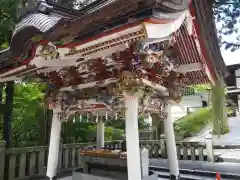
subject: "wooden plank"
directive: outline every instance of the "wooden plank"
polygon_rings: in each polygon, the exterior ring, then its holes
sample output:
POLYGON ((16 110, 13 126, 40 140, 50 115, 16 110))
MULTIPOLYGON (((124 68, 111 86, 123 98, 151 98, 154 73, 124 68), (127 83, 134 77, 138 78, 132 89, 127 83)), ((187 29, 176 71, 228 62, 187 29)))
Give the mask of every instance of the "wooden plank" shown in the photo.
POLYGON ((160 157, 159 156, 160 145, 156 144, 154 145, 153 156, 156 158, 160 157))
POLYGON ((15 179, 15 174, 16 160, 16 156, 17 155, 13 154, 11 156, 10 154, 9 160, 8 175, 8 180, 12 180, 15 179))
POLYGON ((183 144, 183 160, 188 160, 188 149, 187 144, 183 144))
POLYGON ((120 150, 121 148, 121 142, 118 142, 117 145, 117 149, 120 150))
POLYGON ((166 142, 165 135, 161 134, 163 135, 160 135, 160 141, 161 155, 164 159, 165 158, 167 157, 166 154, 167 154, 166 151, 166 142))
POLYGON ((26 153, 21 153, 20 156, 20 161, 19 174, 19 178, 23 178, 27 175, 25 174, 26 172, 26 153))
POLYGON ((43 149, 39 152, 38 157, 38 174, 44 174, 45 172, 44 166, 45 154, 45 149, 43 149))
POLYGON ((64 150, 64 167, 63 165, 64 169, 67 169, 69 166, 69 149, 67 148, 65 149, 64 150))
POLYGON ((36 152, 32 152, 31 154, 30 152, 29 168, 29 174, 28 172, 29 176, 32 176, 36 174, 36 152))
POLYGON ((81 153, 79 152, 77 152, 78 162, 78 167, 82 166, 82 160, 81 153))
POLYGON ((153 158, 153 148, 154 148, 153 144, 148 144, 149 154, 149 158, 153 158))
POLYGON ((76 149, 74 148, 71 149, 72 151, 71 164, 73 168, 76 167, 76 162, 75 164, 76 156, 76 149))
POLYGON ((199 149, 198 147, 199 153, 199 159, 200 161, 204 161, 204 155, 203 148, 201 146, 199 149))
POLYGON ((193 161, 197 160, 196 159, 195 147, 191 146, 191 160, 193 161))

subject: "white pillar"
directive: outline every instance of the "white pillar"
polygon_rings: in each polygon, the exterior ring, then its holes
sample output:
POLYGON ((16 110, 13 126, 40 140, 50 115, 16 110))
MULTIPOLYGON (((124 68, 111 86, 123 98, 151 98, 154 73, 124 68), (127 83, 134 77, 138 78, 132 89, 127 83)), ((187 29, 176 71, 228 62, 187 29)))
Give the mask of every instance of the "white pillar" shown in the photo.
POLYGON ((206 137, 205 140, 206 142, 207 156, 208 161, 214 163, 214 152, 213 147, 212 136, 210 135, 206 137))
POLYGON ((99 150, 104 147, 104 129, 105 127, 104 122, 100 121, 98 122, 97 123, 97 133, 96 142, 97 140, 96 145, 97 143, 96 148, 99 150))
POLYGON ((139 140, 138 123, 138 100, 136 96, 126 96, 125 99, 125 105, 126 109, 125 116, 125 124, 126 128, 125 130, 126 135, 127 155, 127 160, 128 176, 128 180, 141 180, 141 173, 140 154, 139 140))
POLYGON ((171 106, 169 103, 166 108, 167 116, 167 117, 164 122, 164 128, 166 139, 166 143, 167 149, 168 159, 170 174, 170 180, 179 180, 180 178, 178 160, 177 155, 175 138, 173 124, 171 112, 171 106))
POLYGON ((141 151, 141 167, 142 175, 143 179, 144 177, 148 177, 149 175, 149 151, 148 149, 144 147, 141 151))
POLYGON ((60 133, 61 135, 61 122, 58 117, 58 115, 54 110, 53 112, 52 125, 51 130, 50 141, 49 145, 48 162, 47 167, 47 171, 46 175, 51 179, 55 178, 57 174, 58 161, 59 153, 60 133))

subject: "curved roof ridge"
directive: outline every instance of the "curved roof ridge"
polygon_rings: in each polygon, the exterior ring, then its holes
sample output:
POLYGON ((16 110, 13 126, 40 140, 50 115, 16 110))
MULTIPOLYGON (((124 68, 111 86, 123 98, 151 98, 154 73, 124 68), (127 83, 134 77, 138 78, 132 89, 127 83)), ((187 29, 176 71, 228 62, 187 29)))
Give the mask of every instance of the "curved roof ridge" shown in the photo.
POLYGON ((197 24, 199 24, 200 32, 199 34, 203 41, 206 51, 208 57, 204 57, 207 59, 211 62, 212 66, 214 66, 217 71, 217 73, 222 75, 224 77, 228 76, 228 72, 224 61, 221 53, 220 48, 218 41, 216 27, 214 20, 212 7, 213 1, 211 0, 193 0, 192 3, 194 9, 195 15, 197 22, 202 22, 197 24))

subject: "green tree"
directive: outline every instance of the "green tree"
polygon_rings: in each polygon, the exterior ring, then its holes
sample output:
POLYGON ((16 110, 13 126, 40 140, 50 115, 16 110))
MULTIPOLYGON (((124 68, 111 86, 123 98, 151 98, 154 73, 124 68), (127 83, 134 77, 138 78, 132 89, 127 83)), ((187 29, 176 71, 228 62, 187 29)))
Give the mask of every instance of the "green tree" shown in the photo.
MULTIPOLYGON (((17 147, 27 146, 42 145, 43 143, 43 136, 45 127, 44 106, 44 93, 45 85, 37 83, 29 83, 19 82, 15 83, 14 96, 13 108, 12 131, 12 146, 17 147)), ((81 122, 76 117, 76 122, 73 122, 71 117, 68 122, 63 123, 62 133, 62 137, 65 143, 70 143, 74 140, 77 142, 89 142, 96 134, 96 123, 93 124, 81 122)), ((123 132, 120 126, 118 126, 119 121, 113 121, 112 126, 106 125, 105 132, 105 140, 114 140, 118 139, 122 136, 123 132)), ((0 116, 0 139, 2 139, 3 127, 3 120, 0 116)))
POLYGON ((194 90, 196 93, 205 92, 211 89, 211 85, 209 84, 199 84, 201 85, 197 85, 193 86, 194 90))
POLYGON ((11 38, 15 26, 16 20, 17 22, 16 14, 18 6, 18 2, 19 4, 20 0, 1 0, 0 3, 0 50, 6 48, 10 42, 11 38))
MULTIPOLYGON (((40 140, 41 132, 41 122, 43 122, 43 99, 44 95, 42 91, 45 87, 43 85, 36 83, 22 83, 18 82, 20 83, 15 83, 14 94, 13 110, 12 123, 12 145, 15 146, 20 146, 27 141, 30 142, 34 142, 34 144, 38 144, 40 140)), ((0 126, 0 131, 2 135, 3 130, 3 126, 0 126)), ((3 119, 1 118, 1 124, 3 123, 3 119)))
POLYGON ((43 91, 45 87, 45 86, 38 83, 16 83, 15 85, 13 110, 12 131, 12 138, 14 145, 14 146, 18 146, 26 142, 32 142, 35 144, 41 144, 41 134, 44 133, 42 128, 42 124, 44 121, 44 111, 43 113, 44 107, 43 101, 44 95, 43 91))
POLYGON ((232 51, 234 51, 240 48, 240 35, 239 31, 240 25, 239 27, 240 21, 240 0, 215 0, 214 7, 213 5, 214 11, 214 13, 216 20, 220 26, 218 30, 219 34, 219 39, 220 43, 225 49, 229 49, 232 51), (234 36, 234 40, 229 40, 228 38, 224 38, 224 36, 230 36, 228 35, 232 35, 234 36))
POLYGON ((66 8, 73 9, 74 7, 75 5, 76 7, 76 0, 58 0, 54 2, 56 2, 56 3, 66 8))

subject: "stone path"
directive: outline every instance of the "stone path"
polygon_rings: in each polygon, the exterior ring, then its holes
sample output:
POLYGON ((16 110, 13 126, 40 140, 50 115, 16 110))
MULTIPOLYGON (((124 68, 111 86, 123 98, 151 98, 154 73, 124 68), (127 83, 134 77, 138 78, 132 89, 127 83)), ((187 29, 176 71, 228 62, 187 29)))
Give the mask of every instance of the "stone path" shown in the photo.
MULTIPOLYGON (((230 132, 224 135, 221 135, 219 139, 217 136, 212 136, 213 138, 213 144, 216 145, 221 146, 232 145, 237 146, 235 145, 240 145, 240 117, 231 117, 233 118, 229 118, 229 120, 230 132)), ((240 164, 240 149, 215 149, 214 152, 214 154, 218 156, 224 160, 224 162, 239 162, 240 164)), ((207 126, 207 127, 200 132, 200 133, 193 137, 187 138, 184 140, 188 141, 192 141, 197 142, 195 141, 201 142, 205 141, 205 137, 211 135, 212 128, 211 126, 207 126)))
MULTIPOLYGON (((207 162, 198 162, 200 161, 193 162, 181 160, 180 162, 179 160, 179 167, 180 169, 184 169, 200 171, 217 172, 234 175, 235 174, 240 175, 240 164, 238 163, 215 163, 215 164, 207 162)), ((150 162, 150 166, 155 166, 164 168, 168 168, 168 160, 158 159, 151 159, 150 162)), ((60 178, 60 180, 72 180, 72 176, 68 176, 66 177, 60 178)), ((209 180, 213 178, 211 178, 204 178, 204 180, 209 180)), ((158 180, 165 180, 164 178, 162 179, 159 178, 158 180)))
MULTIPOLYGON (((213 144, 216 145, 223 145, 221 146, 228 145, 240 145, 240 117, 232 117, 227 121, 229 121, 230 131, 230 132, 224 135, 221 135, 219 139, 215 134, 213 137, 213 144)), ((187 138, 184 140, 189 141, 200 141, 200 142, 204 141, 207 136, 211 135, 212 128, 211 126, 207 126, 207 127, 200 132, 200 133, 193 137, 187 138)))
POLYGON ((225 162, 227 162, 240 163, 240 149, 215 149, 214 152, 215 155, 220 158, 225 162))
POLYGON ((68 177, 59 178, 59 180, 72 180, 72 176, 66 176, 68 177))
MULTIPOLYGON (((207 162, 191 162, 182 160, 180 161, 179 162, 179 168, 182 169, 194 170, 201 171, 217 172, 229 174, 236 174, 240 175, 240 164, 236 163, 215 163, 215 164, 207 162)), ((150 162, 150 166, 155 166, 164 168, 168 168, 168 160, 158 159, 151 159, 150 162)), ((72 180, 72 176, 66 176, 68 177, 58 178, 61 180, 72 180)), ((203 178, 202 176, 202 179, 205 180, 215 180, 215 178, 203 178)), ((161 178, 157 179, 160 180, 165 180, 167 179, 161 178)), ((195 175, 197 177, 199 177, 195 179, 201 179, 201 177, 195 175)), ((228 179, 222 178, 223 180, 227 180, 228 179)), ((165 174, 168 174, 168 172, 165 172, 165 174)), ((186 176, 190 177, 191 176, 189 175, 186 176)), ((195 174, 191 175, 192 176, 194 176, 194 175, 195 174)))
MULTIPOLYGON (((59 178, 59 180, 72 180, 72 176, 67 176, 69 177, 59 178)), ((158 178, 158 180, 167 180, 169 179, 163 178, 158 178)))
MULTIPOLYGON (((222 173, 233 174, 239 174, 240 176, 240 164, 238 163, 215 163, 203 162, 197 161, 193 162, 181 160, 180 162, 179 160, 179 168, 181 169, 185 169, 203 171, 218 172, 222 173)), ((158 159, 151 159, 150 162, 150 166, 155 166, 159 167, 168 168, 168 160, 158 159)))

